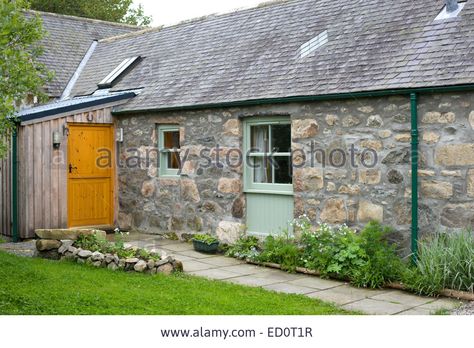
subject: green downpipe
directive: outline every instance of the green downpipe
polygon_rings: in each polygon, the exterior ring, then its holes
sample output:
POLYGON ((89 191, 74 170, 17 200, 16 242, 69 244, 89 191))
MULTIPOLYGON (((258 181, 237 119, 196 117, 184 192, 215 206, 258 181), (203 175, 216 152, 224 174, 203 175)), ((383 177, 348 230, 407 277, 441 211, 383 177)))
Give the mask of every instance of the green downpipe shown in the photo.
POLYGON ((20 238, 19 239, 18 222, 18 161, 17 138, 17 129, 15 128, 12 135, 12 155, 11 159, 12 167, 12 179, 11 190, 12 190, 11 194, 12 200, 11 199, 12 222, 11 227, 12 225, 12 236, 13 242, 19 242, 20 238))
POLYGON ((416 263, 418 258, 418 203, 418 148, 419 141, 418 120, 418 97, 416 93, 411 93, 410 97, 411 103, 411 159, 412 173, 411 182, 412 192, 411 199, 412 197, 411 208, 412 214, 411 233, 411 243, 412 259, 413 263, 416 263))

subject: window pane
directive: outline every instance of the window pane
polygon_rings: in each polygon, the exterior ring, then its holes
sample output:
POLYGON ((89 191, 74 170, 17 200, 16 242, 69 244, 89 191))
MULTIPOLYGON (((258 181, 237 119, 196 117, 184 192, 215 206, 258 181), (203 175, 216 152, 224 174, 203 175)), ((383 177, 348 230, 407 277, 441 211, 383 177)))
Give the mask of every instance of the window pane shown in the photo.
POLYGON ((259 126, 252 126, 251 129, 251 146, 252 152, 257 152, 264 153, 268 152, 269 146, 269 126, 265 125, 261 125, 259 126))
POLYGON ((163 134, 164 140, 163 144, 165 149, 171 149, 175 148, 178 149, 180 148, 179 141, 179 131, 164 131, 163 134))
POLYGON ((255 157, 253 159, 254 181, 256 183, 272 183, 272 171, 271 162, 263 157, 255 157))
POLYGON ((170 169, 179 169, 179 165, 180 159, 179 153, 175 152, 169 152, 171 153, 167 153, 167 168, 170 169))
POLYGON ((282 125, 272 125, 272 148, 276 152, 291 152, 291 124, 284 124, 282 125))
POLYGON ((291 157, 274 157, 275 167, 274 173, 275 177, 275 183, 280 184, 291 184, 292 182, 292 169, 291 160, 290 162, 291 157))

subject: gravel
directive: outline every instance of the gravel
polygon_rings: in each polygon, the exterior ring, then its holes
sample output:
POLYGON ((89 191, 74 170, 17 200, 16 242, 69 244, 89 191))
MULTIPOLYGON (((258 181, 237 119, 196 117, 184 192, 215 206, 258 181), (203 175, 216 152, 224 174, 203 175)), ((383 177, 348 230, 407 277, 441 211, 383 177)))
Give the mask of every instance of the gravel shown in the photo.
POLYGON ((471 301, 462 306, 457 309, 454 310, 450 313, 453 315, 474 315, 474 301, 471 301))

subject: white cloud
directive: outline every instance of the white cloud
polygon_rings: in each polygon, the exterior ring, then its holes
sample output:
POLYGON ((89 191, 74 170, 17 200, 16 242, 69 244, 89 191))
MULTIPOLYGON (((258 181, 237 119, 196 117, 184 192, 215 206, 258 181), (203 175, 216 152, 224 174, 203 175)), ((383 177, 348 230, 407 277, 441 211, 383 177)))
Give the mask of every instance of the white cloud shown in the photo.
POLYGON ((153 15, 153 26, 166 25, 174 24, 184 20, 190 19, 216 13, 225 13, 240 8, 254 7, 265 0, 181 0, 134 0, 135 5, 141 3, 144 7, 146 15, 153 15))

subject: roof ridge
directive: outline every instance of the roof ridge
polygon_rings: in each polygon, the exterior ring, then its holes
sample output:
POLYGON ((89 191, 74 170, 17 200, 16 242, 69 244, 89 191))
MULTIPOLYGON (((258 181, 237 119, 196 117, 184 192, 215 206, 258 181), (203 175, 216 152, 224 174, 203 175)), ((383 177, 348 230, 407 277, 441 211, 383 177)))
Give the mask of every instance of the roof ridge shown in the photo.
POLYGON ((260 3, 254 6, 234 9, 224 13, 213 13, 206 15, 183 20, 177 23, 169 25, 163 25, 156 27, 151 27, 136 31, 118 35, 112 36, 99 40, 99 42, 112 42, 118 40, 141 35, 142 34, 155 31, 159 32, 164 29, 168 29, 175 28, 186 25, 205 21, 209 19, 215 19, 221 17, 227 16, 246 11, 258 10, 272 6, 284 4, 291 2, 302 1, 300 0, 268 0, 260 3))
POLYGON ((124 23, 120 23, 103 20, 77 16, 61 14, 49 12, 34 10, 29 9, 24 12, 36 13, 42 15, 46 15, 54 17, 64 18, 81 21, 104 24, 121 27, 133 29, 140 29, 137 31, 139 31, 143 30, 144 26, 138 26, 124 23))

